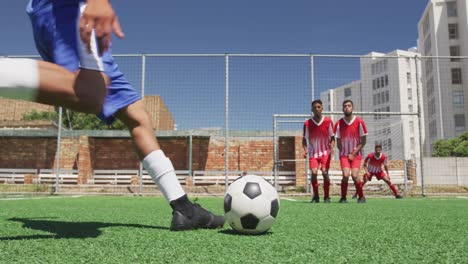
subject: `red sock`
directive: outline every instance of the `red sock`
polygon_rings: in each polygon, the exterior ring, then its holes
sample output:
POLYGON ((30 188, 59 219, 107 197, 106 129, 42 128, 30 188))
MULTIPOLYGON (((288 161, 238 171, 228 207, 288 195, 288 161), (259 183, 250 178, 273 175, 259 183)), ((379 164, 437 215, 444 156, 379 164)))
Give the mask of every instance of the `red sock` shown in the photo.
POLYGON ((319 185, 317 180, 312 180, 311 184, 313 189, 313 192, 314 196, 319 196, 318 187, 319 185))
POLYGON ((356 184, 355 184, 357 195, 358 193, 359 198, 363 198, 364 197, 363 188, 363 182, 359 180, 358 180, 356 184))
POLYGON ((341 196, 342 198, 346 198, 348 186, 348 182, 346 180, 346 183, 343 179, 341 182, 341 196))
POLYGON ((391 184, 390 187, 396 197, 398 195, 398 191, 397 187, 393 184, 391 184))
POLYGON ((324 197, 329 197, 330 183, 330 181, 328 180, 326 181, 324 181, 324 197))

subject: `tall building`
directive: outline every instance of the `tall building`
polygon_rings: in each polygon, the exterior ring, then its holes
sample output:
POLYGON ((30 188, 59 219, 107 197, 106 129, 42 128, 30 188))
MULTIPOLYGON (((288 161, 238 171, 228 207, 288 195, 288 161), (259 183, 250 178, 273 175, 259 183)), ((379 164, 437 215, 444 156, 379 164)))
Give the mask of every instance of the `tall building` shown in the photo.
POLYGON ((466 127, 468 116, 468 97, 463 95, 468 94, 468 59, 452 58, 440 58, 445 56, 468 56, 468 23, 467 18, 468 6, 466 0, 430 0, 425 9, 418 24, 418 48, 422 54, 422 75, 425 121, 425 150, 427 154, 432 153, 433 143, 439 139, 445 139, 455 137, 466 131, 466 127), (435 56, 439 58, 425 58, 423 56, 435 56))
MULTIPOLYGON (((352 99, 355 106, 354 111, 371 112, 412 112, 417 113, 418 104, 417 99, 418 76, 415 72, 421 67, 416 65, 417 60, 413 59, 418 53, 413 49, 408 51, 396 50, 386 54, 374 52, 368 54, 360 60, 360 80, 320 93, 326 111, 342 111, 341 103, 346 99, 352 99)), ((399 116, 377 115, 363 115, 362 117, 367 125, 368 130, 367 143, 363 152, 368 153, 374 151, 374 147, 377 143, 382 145, 385 153, 392 159, 414 159, 419 157, 419 126, 417 116, 403 115, 399 116)))

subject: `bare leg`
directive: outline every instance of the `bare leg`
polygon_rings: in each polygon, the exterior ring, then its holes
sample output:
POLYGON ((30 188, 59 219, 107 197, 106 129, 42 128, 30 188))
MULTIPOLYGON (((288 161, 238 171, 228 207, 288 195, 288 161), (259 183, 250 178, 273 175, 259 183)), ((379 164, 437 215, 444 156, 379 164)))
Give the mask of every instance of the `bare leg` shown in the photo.
POLYGON ((149 114, 148 113, 145 108, 143 101, 140 100, 122 109, 116 113, 116 117, 120 119, 128 128, 130 132, 139 157, 142 159, 155 150, 159 150, 160 147, 155 136, 149 114))
POLYGON ((344 167, 346 168, 342 168, 343 178, 342 176, 341 187, 341 197, 340 202, 344 201, 345 203, 346 199, 347 191, 348 187, 348 183, 350 174, 350 168, 344 167))
POLYGON ((173 210, 173 216, 171 224, 171 230, 188 230, 200 228, 218 228, 224 226, 224 217, 215 215, 199 206, 192 204, 188 199, 177 178, 171 162, 162 152, 155 136, 149 115, 145 109, 143 101, 139 100, 118 111, 116 115, 129 129, 138 154, 145 167, 169 203, 173 210))
POLYGON ((91 113, 96 114, 100 112, 107 92, 107 88, 109 80, 104 73, 98 71, 82 69, 75 74, 58 65, 51 63, 40 61, 38 62, 39 72, 39 88, 37 102, 57 106, 62 106, 78 112, 91 113))
POLYGON ((318 169, 316 168, 311 168, 311 184, 313 191, 312 198, 312 202, 317 203, 315 202, 319 202, 318 182, 317 175, 318 177, 318 169))

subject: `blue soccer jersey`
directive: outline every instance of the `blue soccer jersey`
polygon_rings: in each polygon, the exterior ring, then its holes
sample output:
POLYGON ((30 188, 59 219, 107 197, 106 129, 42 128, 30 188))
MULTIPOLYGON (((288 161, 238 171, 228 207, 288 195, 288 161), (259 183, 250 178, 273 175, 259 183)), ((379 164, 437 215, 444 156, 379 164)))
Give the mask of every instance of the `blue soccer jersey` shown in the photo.
POLYGON ((133 103, 141 98, 124 76, 113 59, 110 49, 101 56, 98 55, 97 45, 95 37, 91 37, 91 45, 92 53, 88 52, 85 44, 81 41, 79 33, 79 21, 85 6, 85 0, 30 0, 27 8, 27 12, 31 20, 36 47, 43 60, 57 64, 75 73, 79 69, 87 69, 105 72, 111 80, 101 113, 97 115, 107 124, 111 124, 115 120, 114 115, 117 111, 133 103))

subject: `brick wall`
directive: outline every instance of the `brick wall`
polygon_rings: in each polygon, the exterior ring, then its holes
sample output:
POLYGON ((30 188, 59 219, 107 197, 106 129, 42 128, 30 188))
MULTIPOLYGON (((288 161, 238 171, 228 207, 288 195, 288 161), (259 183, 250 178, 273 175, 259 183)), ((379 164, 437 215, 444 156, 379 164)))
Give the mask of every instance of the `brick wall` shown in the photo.
POLYGON ((42 104, 31 102, 20 100, 7 99, 0 97, 0 120, 12 120, 17 121, 21 120, 24 114, 29 112, 33 110, 40 111, 48 111, 46 112, 54 111, 54 107, 42 104))
MULTIPOLYGON (((13 100, 0 97, 0 126, 5 127, 52 127, 51 122, 43 121, 23 121, 22 119, 23 115, 32 111, 35 110, 39 112, 45 111, 46 112, 52 112, 56 110, 53 106, 20 100, 13 100)), ((160 96, 156 95, 149 95, 144 98, 145 106, 149 114, 153 124, 153 128, 157 130, 174 130, 174 120, 169 110, 160 96)))
MULTIPOLYGON (((84 135, 78 138, 62 138, 61 149, 61 167, 71 169, 81 167, 96 169, 138 169, 139 161, 130 138, 90 138, 84 135)), ((0 144, 4 147, 0 154, 0 167, 17 168, 52 168, 55 164, 56 139, 48 138, 0 138, 0 144)), ((270 138, 238 138, 230 140, 230 170, 268 171, 273 170, 273 145, 270 138)), ((225 170, 225 156, 224 151, 225 145, 223 137, 194 137, 193 142, 192 158, 193 162, 192 166, 193 170, 225 170)), ((159 140, 161 147, 173 163, 175 168, 179 170, 185 170, 189 168, 189 139, 185 137, 178 138, 163 138, 159 140)), ((279 139, 284 144, 279 150, 280 159, 294 159, 295 148, 290 142, 294 142, 294 137, 279 139)), ((295 170, 295 163, 286 163, 280 170, 295 170)))
MULTIPOLYGON (((71 138, 63 138, 61 148, 62 156, 60 162, 61 168, 72 169, 79 169, 79 181, 83 183, 92 176, 92 169, 139 169, 139 161, 130 138, 90 138, 86 136, 71 138)), ((0 141, 0 168, 26 168, 51 169, 55 164, 56 138, 26 138, 2 137, 0 141)), ((237 171, 272 171, 274 167, 273 160, 273 143, 270 137, 260 138, 249 138, 234 138, 229 141, 229 169, 237 171)), ((194 137, 192 144, 192 170, 225 170, 224 137, 194 137)), ((278 142, 279 146, 279 158, 283 160, 296 160, 296 162, 283 162, 280 171, 296 171, 296 186, 305 186, 306 180, 306 168, 302 145, 302 136, 294 137, 280 137, 278 142)), ((176 170, 189 170, 189 137, 171 137, 159 139, 160 146, 173 163, 176 170)), ((389 161, 389 169, 404 168, 404 161, 389 161)), ((340 170, 339 161, 333 160, 331 166, 331 170, 340 170)), ((414 174, 412 169, 410 175, 414 174)))

